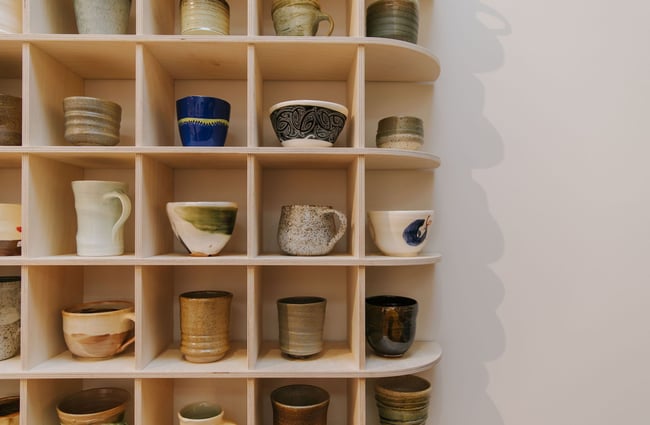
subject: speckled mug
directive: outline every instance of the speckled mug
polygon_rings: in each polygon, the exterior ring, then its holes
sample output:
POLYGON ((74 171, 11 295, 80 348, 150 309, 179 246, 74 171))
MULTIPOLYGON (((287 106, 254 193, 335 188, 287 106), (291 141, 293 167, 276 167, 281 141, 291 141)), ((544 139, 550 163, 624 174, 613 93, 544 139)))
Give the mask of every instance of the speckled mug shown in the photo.
POLYGON ((199 290, 182 293, 179 298, 180 306, 180 319, 181 341, 180 350, 186 360, 195 363, 205 363, 214 362, 222 358, 230 348, 229 329, 231 303, 233 296, 231 292, 212 290, 199 290))
POLYGON ((286 205, 282 207, 277 237, 280 248, 285 254, 303 256, 310 256, 325 255, 332 251, 335 245, 345 233, 347 225, 346 216, 341 212, 329 206, 309 205, 286 205), (339 224, 337 229, 334 217, 338 218, 339 224))

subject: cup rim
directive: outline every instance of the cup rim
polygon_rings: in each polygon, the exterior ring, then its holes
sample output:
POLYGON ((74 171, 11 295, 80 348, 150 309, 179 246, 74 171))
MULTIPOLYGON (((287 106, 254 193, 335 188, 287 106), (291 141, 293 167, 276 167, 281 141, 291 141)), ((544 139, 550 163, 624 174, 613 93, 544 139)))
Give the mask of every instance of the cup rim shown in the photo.
POLYGON ((182 298, 197 300, 204 299, 211 299, 229 297, 233 297, 233 293, 228 291, 222 290, 193 290, 191 291, 187 291, 180 294, 179 297, 182 298))
POLYGON ((430 215, 434 214, 435 210, 372 210, 368 211, 369 216, 370 215, 408 215, 406 214, 413 215, 419 215, 430 214, 430 215))
POLYGON ((285 297, 277 299, 278 304, 304 305, 315 304, 319 304, 327 301, 326 298, 318 296, 291 296, 289 297, 285 297))
POLYGON ((330 396, 326 390, 318 386, 306 384, 290 384, 274 389, 269 396, 274 404, 281 406, 299 410, 302 409, 311 409, 318 406, 323 406, 329 404, 330 396), (314 393, 317 399, 315 403, 301 405, 289 404, 286 399, 288 392, 294 392, 304 394, 305 391, 310 391, 314 393), (282 397, 286 397, 283 401, 282 397))
POLYGON ((171 207, 178 206, 183 206, 206 207, 231 207, 238 208, 238 204, 236 202, 228 201, 171 201, 166 204, 171 207))
POLYGON ((416 299, 404 296, 398 295, 384 294, 382 295, 378 295, 366 297, 365 302, 368 306, 369 305, 382 308, 387 307, 411 307, 417 305, 418 303, 416 299))
POLYGON ((214 100, 218 102, 222 102, 229 105, 231 104, 226 100, 225 99, 213 96, 203 95, 188 95, 177 99, 176 102, 188 101, 192 99, 205 99, 214 100))
POLYGON ((81 317, 88 317, 91 313, 94 317, 101 316, 105 316, 117 313, 118 312, 134 310, 135 306, 133 302, 126 300, 102 300, 100 301, 95 301, 80 303, 63 308, 61 312, 65 315, 81 317), (81 309, 91 307, 97 305, 121 305, 124 306, 111 311, 97 312, 82 312, 81 309))
POLYGON ((115 411, 115 414, 121 410, 125 410, 126 406, 125 405, 131 398, 130 394, 126 389, 115 387, 99 387, 79 391, 71 394, 63 398, 57 405, 57 412, 61 414, 74 416, 76 418, 82 418, 97 414, 99 413, 115 411), (113 394, 117 396, 110 404, 106 403, 111 406, 103 410, 95 410, 91 412, 85 412, 75 413, 67 404, 73 403, 78 399, 90 396, 94 393, 100 394, 105 392, 113 394))
POLYGON ((341 113, 347 117, 348 115, 348 108, 341 104, 329 101, 318 100, 308 99, 297 99, 295 100, 288 100, 277 103, 273 105, 269 108, 269 115, 275 111, 281 108, 288 106, 297 106, 301 105, 306 106, 316 106, 333 110, 337 112, 341 113))
POLYGON ((203 401, 199 401, 191 403, 185 405, 178 411, 178 415, 179 419, 184 419, 193 421, 194 420, 199 420, 206 419, 215 418, 221 415, 223 415, 224 411, 221 405, 217 403, 208 401, 204 399, 203 401), (196 418, 192 418, 187 416, 184 416, 183 412, 188 412, 186 411, 193 408, 197 406, 203 406, 212 407, 219 412, 217 414, 209 416, 204 416, 196 418))

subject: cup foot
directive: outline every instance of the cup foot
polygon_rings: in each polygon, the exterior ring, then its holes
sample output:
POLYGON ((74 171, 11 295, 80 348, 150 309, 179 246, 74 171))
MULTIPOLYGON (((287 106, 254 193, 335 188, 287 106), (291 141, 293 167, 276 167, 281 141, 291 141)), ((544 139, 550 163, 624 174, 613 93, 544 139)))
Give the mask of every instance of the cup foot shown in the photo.
POLYGON ((221 354, 220 354, 213 356, 195 356, 184 354, 183 357, 186 361, 193 363, 208 363, 215 362, 221 359, 225 356, 225 353, 221 354))

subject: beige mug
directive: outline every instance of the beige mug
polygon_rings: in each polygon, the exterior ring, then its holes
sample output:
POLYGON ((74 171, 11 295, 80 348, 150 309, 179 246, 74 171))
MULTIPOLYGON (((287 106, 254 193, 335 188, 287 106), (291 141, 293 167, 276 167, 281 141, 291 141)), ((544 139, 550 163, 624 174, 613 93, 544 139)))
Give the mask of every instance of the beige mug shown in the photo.
POLYGON ((135 313, 133 303, 128 301, 113 300, 83 303, 62 309, 63 332, 66 345, 73 355, 80 358, 97 360, 110 358, 122 352, 134 342, 135 313))
POLYGON ((320 10, 320 6, 317 0, 274 0, 272 8, 272 18, 276 35, 283 36, 312 36, 316 35, 321 21, 329 21, 329 27, 327 35, 330 36, 334 29, 334 21, 331 15, 325 13, 320 10))
POLYGON ((286 205, 282 206, 277 238, 281 250, 285 253, 291 255, 311 256, 328 254, 345 233, 347 225, 347 220, 345 215, 329 206, 309 205, 286 205), (339 221, 337 229, 335 216, 339 221))
POLYGON ((186 360, 195 363, 203 363, 214 362, 222 358, 230 348, 229 329, 231 303, 233 296, 231 292, 212 290, 199 290, 182 293, 179 298, 180 308, 180 325, 181 337, 180 350, 186 360))
POLYGON ((224 412, 220 405, 210 402, 202 401, 189 404, 185 406, 178 412, 179 424, 182 425, 236 425, 234 422, 224 419, 224 412))

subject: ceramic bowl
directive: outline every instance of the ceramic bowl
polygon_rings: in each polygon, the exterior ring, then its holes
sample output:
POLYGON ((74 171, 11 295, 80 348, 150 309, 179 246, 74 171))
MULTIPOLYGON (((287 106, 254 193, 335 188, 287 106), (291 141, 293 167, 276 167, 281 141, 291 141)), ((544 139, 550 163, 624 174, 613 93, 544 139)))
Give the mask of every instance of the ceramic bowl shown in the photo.
POLYGON ((21 145, 22 141, 22 98, 4 94, 0 94, 0 145, 13 146, 21 145))
POLYGON ((290 147, 332 147, 337 140, 345 125, 349 110, 344 106, 336 103, 316 100, 291 100, 275 104, 269 109, 270 119, 274 132, 283 146, 290 147))
POLYGON ((381 119, 378 123, 376 138, 376 147, 385 148, 415 150, 419 149, 423 145, 424 139, 423 123, 421 118, 409 116, 392 116, 381 119))
POLYGON ((67 396, 57 405, 57 412, 61 425, 98 424, 111 424, 122 423, 126 409, 126 405, 130 399, 130 393, 122 388, 104 387, 102 388, 96 388, 80 391, 67 396))
POLYGON ((83 146, 112 146, 118 144, 120 140, 120 130, 122 110, 120 105, 109 100, 85 96, 71 96, 64 99, 63 104, 65 127, 64 137, 66 141, 74 145, 83 146))
POLYGON ((366 339, 371 349, 377 354, 384 357, 399 357, 404 355, 412 345, 415 339, 418 308, 417 300, 408 297, 389 295, 378 295, 366 298, 365 308, 366 314, 366 339))
POLYGON ((369 219, 368 224, 371 237, 375 244, 384 255, 405 257, 412 256, 417 256, 425 246, 430 236, 430 226, 433 222, 434 210, 395 210, 393 211, 369 211, 368 214, 369 219))
POLYGON ((168 202, 166 208, 167 212, 174 234, 192 256, 210 256, 218 254, 224 247, 230 239, 234 229, 238 208, 237 204, 233 202, 168 202))
POLYGON ((19 425, 20 407, 20 400, 19 396, 9 396, 7 397, 0 398, 0 425, 19 425))

